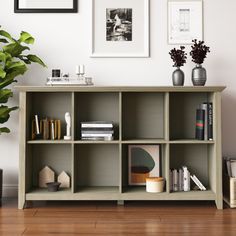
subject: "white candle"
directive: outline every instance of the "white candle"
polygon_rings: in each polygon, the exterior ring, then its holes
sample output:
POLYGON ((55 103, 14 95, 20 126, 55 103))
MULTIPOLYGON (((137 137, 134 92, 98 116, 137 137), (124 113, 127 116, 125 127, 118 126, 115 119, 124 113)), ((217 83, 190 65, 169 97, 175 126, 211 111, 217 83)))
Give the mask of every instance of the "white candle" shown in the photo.
POLYGON ((85 74, 85 66, 84 65, 80 65, 80 74, 85 74))

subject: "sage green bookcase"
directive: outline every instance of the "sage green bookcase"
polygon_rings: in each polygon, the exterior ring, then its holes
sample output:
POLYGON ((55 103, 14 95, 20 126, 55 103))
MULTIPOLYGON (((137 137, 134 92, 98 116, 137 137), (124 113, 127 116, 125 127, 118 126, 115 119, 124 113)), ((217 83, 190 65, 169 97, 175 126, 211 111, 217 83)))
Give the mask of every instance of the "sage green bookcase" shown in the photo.
POLYGON ((215 201, 218 210, 223 208, 222 191, 221 112, 221 93, 225 87, 80 87, 76 86, 60 87, 17 86, 20 93, 20 133, 19 178, 19 209, 24 208, 26 201, 53 200, 114 200, 120 203, 131 200, 210 200, 215 201), (161 173, 166 181, 165 191, 161 193, 147 193, 144 187, 128 186, 128 148, 129 144, 159 144, 161 148, 161 173), (33 117, 36 113, 41 117, 45 116, 62 120, 62 130, 64 135, 65 127, 64 116, 65 112, 70 112, 72 117, 72 141, 56 140, 31 140, 31 122, 33 117), (169 168, 179 168, 184 165, 188 166, 191 173, 196 174, 207 188, 208 191, 170 192, 169 183, 169 168), (81 141, 80 136, 80 121, 96 121, 98 120, 113 121, 116 126, 115 141, 81 141), (64 170, 71 175, 71 188, 52 193, 38 187, 38 173, 46 164, 55 170, 57 174, 64 170), (197 108, 202 102, 213 102, 213 141, 203 141, 195 140, 195 117, 197 108))

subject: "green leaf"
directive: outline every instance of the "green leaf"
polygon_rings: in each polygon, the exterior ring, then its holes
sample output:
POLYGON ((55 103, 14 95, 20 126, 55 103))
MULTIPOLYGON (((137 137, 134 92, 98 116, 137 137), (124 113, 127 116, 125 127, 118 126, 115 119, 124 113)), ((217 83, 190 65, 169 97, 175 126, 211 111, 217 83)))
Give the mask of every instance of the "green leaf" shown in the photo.
POLYGON ((9 98, 13 96, 13 92, 9 89, 2 89, 4 90, 0 90, 0 103, 7 103, 9 98))
POLYGON ((8 74, 4 80, 0 82, 0 89, 1 89, 13 83, 13 82, 17 82, 18 81, 14 80, 15 77, 9 75, 8 74))
POLYGON ((5 78, 6 76, 6 72, 3 70, 1 66, 0 67, 0 78, 5 78))
POLYGON ((6 39, 2 38, 0 38, 0 42, 3 43, 9 43, 6 39))
POLYGON ((13 41, 13 39, 9 33, 3 30, 0 30, 0 35, 9 39, 12 41, 13 41))
POLYGON ((0 136, 1 134, 2 133, 10 133, 10 129, 6 128, 8 127, 2 127, 4 128, 0 128, 0 136))
POLYGON ((12 43, 3 47, 4 52, 6 52, 10 54, 11 54, 12 57, 18 57, 22 52, 26 50, 30 50, 30 48, 26 46, 23 46, 17 42, 13 42, 15 43, 12 43))
POLYGON ((6 106, 0 106, 0 123, 2 124, 6 122, 7 122, 10 117, 10 114, 9 113, 14 110, 18 109, 18 107, 14 107, 10 108, 6 106))
POLYGON ((0 62, 1 62, 5 63, 6 61, 6 54, 0 51, 0 62))
POLYGON ((35 40, 29 33, 22 31, 20 37, 19 42, 22 42, 28 44, 33 44, 35 40))
POLYGON ((30 55, 32 54, 25 56, 32 62, 38 63, 39 64, 43 66, 44 67, 46 67, 45 63, 38 57, 35 55, 30 55))

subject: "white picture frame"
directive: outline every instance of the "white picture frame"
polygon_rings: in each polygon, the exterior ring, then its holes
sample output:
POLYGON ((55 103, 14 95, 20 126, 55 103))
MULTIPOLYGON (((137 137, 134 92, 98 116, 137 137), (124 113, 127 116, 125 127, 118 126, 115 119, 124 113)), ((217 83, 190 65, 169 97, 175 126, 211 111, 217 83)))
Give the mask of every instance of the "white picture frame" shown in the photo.
POLYGON ((199 40, 203 40, 203 0, 168 0, 168 44, 178 44, 176 45, 192 44, 192 40, 195 39, 199 40))
POLYGON ((91 44, 91 58, 97 58, 101 57, 104 58, 123 58, 148 57, 150 56, 149 41, 149 0, 91 0, 92 8, 92 21, 91 44), (125 38, 122 32, 119 37, 121 39, 115 38, 117 27, 116 30, 114 24, 115 19, 114 14, 112 19, 111 14, 113 12, 118 12, 121 10, 131 10, 131 15, 130 19, 126 20, 121 18, 120 13, 117 13, 118 17, 120 17, 119 21, 122 22, 121 26, 119 30, 122 31, 122 30, 122 26, 124 30, 124 21, 129 27, 129 32, 130 38, 125 38), (113 36, 111 36, 113 30, 114 32, 113 36), (111 26, 107 25, 111 22, 111 26))

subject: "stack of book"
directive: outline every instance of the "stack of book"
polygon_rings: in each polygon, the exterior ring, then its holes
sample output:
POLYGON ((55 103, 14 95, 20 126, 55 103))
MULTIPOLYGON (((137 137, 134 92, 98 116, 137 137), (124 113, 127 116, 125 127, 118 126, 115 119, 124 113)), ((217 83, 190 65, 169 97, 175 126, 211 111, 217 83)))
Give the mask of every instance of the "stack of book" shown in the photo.
POLYGON ((170 170, 170 191, 174 192, 185 191, 190 191, 190 179, 192 179, 192 180, 200 190, 205 191, 206 189, 204 185, 201 182, 196 176, 197 175, 190 175, 190 172, 189 172, 187 167, 185 166, 184 166, 178 170, 176 169, 170 170))
POLYGON ((35 115, 33 120, 32 121, 31 136, 32 140, 38 139, 51 140, 60 140, 61 138, 61 121, 57 119, 51 119, 47 118, 43 119, 39 119, 39 115, 35 115))
POLYGON ((206 102, 202 104, 201 104, 197 110, 196 113, 196 136, 195 134, 196 139, 201 140, 213 140, 213 104, 210 102, 206 102))
POLYGON ((81 122, 81 139, 84 140, 109 140, 109 141, 114 139, 114 127, 112 122, 100 121, 96 121, 92 122, 81 122))

